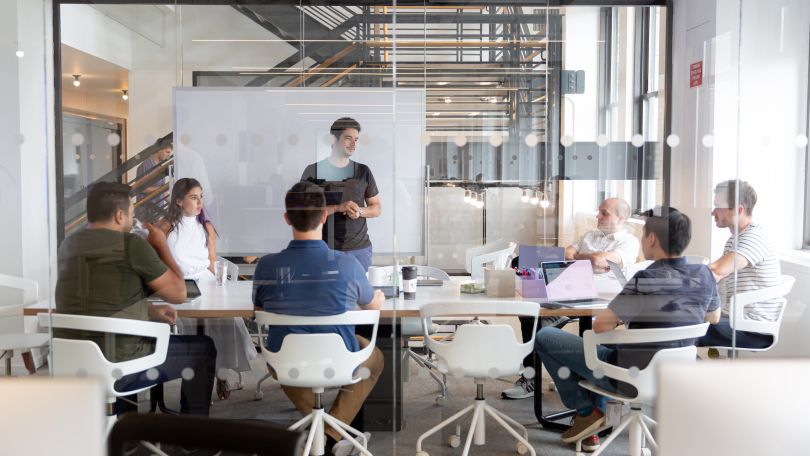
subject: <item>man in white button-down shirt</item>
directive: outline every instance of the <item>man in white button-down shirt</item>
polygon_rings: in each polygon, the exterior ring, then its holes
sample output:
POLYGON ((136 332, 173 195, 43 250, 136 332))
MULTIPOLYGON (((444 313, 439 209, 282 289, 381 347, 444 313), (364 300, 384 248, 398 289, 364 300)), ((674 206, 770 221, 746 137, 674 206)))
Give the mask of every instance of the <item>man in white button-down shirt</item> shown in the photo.
POLYGON ((640 245, 638 238, 624 228, 624 222, 631 214, 631 209, 627 202, 619 198, 608 198, 601 203, 597 217, 597 229, 589 231, 581 238, 566 248, 565 257, 569 260, 582 260, 586 259, 591 261, 595 272, 606 272, 610 270, 607 260, 609 260, 624 266, 633 264, 638 256, 640 245))

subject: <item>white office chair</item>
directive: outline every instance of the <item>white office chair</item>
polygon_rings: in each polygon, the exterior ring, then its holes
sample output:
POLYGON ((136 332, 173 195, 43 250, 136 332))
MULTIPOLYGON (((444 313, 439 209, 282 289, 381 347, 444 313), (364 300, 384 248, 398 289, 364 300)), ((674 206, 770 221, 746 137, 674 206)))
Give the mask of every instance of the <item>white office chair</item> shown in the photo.
POLYGON ((262 354, 275 373, 279 384, 312 389, 315 396, 315 403, 311 413, 288 428, 294 430, 309 428, 305 448, 301 454, 324 455, 324 426, 328 426, 335 430, 365 456, 372 456, 368 450, 365 436, 357 430, 326 413, 322 404, 322 394, 326 388, 337 388, 362 381, 358 367, 370 357, 375 347, 380 311, 368 310, 358 310, 332 316, 320 316, 316 317, 283 315, 260 311, 256 312, 256 320, 261 332, 264 326, 311 326, 334 325, 374 325, 369 345, 357 352, 349 351, 340 335, 334 333, 318 334, 289 334, 285 336, 279 351, 274 353, 268 350, 262 337, 262 354), (354 436, 361 438, 361 444, 354 436))
MULTIPOLYGON (((446 402, 447 396, 447 388, 446 375, 437 372, 438 370, 437 366, 431 358, 429 350, 427 354, 423 355, 414 352, 410 346, 403 349, 402 358, 402 377, 403 381, 409 381, 410 377, 410 371, 408 361, 412 360, 420 367, 426 370, 439 387, 440 391, 435 400, 438 405, 442 405, 446 402)), ((421 336, 422 332, 421 319, 414 317, 405 317, 400 320, 400 332, 405 338, 409 338, 413 336, 421 336)), ((449 281, 450 277, 445 271, 439 268, 428 266, 417 265, 417 276, 436 280, 449 281)), ((431 324, 429 328, 429 333, 433 334, 437 325, 431 324)))
POLYGON ((153 353, 132 360, 120 362, 111 362, 105 358, 99 346, 94 341, 53 337, 50 358, 51 369, 54 376, 96 376, 104 383, 106 391, 107 417, 106 436, 116 419, 112 409, 117 397, 135 394, 149 389, 151 386, 128 391, 119 391, 115 389, 115 382, 124 376, 148 370, 165 363, 169 343, 170 331, 169 324, 129 319, 50 313, 40 313, 39 322, 41 326, 56 329, 80 330, 145 337, 155 339, 155 349, 153 353))
MULTIPOLYGON (((657 445, 648 426, 658 424, 642 412, 642 405, 653 405, 656 397, 657 373, 659 364, 673 362, 696 362, 696 349, 695 345, 659 350, 644 369, 627 369, 597 359, 597 346, 608 344, 639 344, 696 339, 705 336, 709 323, 669 328, 619 330, 596 333, 591 330, 586 331, 583 337, 586 365, 592 370, 600 370, 607 377, 632 385, 637 391, 636 397, 627 396, 620 393, 605 390, 587 381, 578 382, 580 386, 600 395, 622 402, 630 407, 630 412, 622 417, 621 422, 592 456, 598 456, 628 427, 630 456, 648 456, 652 453, 646 447, 645 438, 656 449, 657 445)), ((580 439, 576 444, 576 456, 583 456, 580 439)), ((595 434, 612 426, 606 425, 593 432, 595 434)))
POLYGON ((475 279, 484 278, 484 265, 491 264, 496 269, 506 269, 509 265, 509 258, 513 253, 516 247, 516 243, 499 240, 481 246, 468 249, 465 254, 465 269, 471 274, 471 278, 475 279))
MULTIPOLYGON (((30 349, 47 346, 49 337, 47 333, 32 333, 0 331, 0 359, 5 360, 5 372, 6 376, 11 376, 11 362, 15 350, 20 351, 23 356, 30 356, 30 349)), ((23 307, 39 302, 38 285, 36 281, 3 274, 0 274, 0 287, 21 290, 23 293, 22 306, 4 306, 0 308, 0 318, 17 319, 22 320, 23 307)), ((32 358, 29 362, 33 363, 32 358)))
MULTIPOLYGON (((745 306, 751 304, 785 296, 789 294, 795 282, 795 277, 782 274, 779 285, 752 291, 738 293, 730 298, 729 307, 735 313, 729 320, 731 327, 736 331, 754 332, 773 336, 773 341, 768 347, 760 348, 736 348, 741 350, 757 352, 770 350, 778 341, 782 321, 787 303, 782 305, 776 320, 772 321, 749 319, 745 317, 745 306)), ((715 348, 731 350, 732 346, 715 348)))
MULTIPOLYGON (((468 455, 472 441, 477 445, 485 445, 485 419, 488 414, 493 419, 518 441, 517 450, 520 455, 529 452, 532 456, 536 454, 528 440, 528 434, 524 426, 486 403, 483 393, 483 384, 485 380, 517 375, 523 373, 522 360, 533 350, 539 307, 538 303, 519 301, 494 301, 490 302, 448 303, 433 303, 423 306, 420 310, 426 344, 438 357, 438 367, 440 372, 460 377, 473 378, 477 388, 475 403, 458 412, 421 435, 417 441, 417 456, 428 456, 421 446, 424 439, 470 413, 472 417, 462 456, 468 455), (521 344, 511 326, 503 324, 481 324, 477 317, 485 315, 523 316, 535 318, 531 340, 521 344), (472 321, 459 327, 451 341, 435 341, 427 336, 431 317, 462 317, 475 316, 472 321)), ((456 447, 460 445, 459 425, 450 440, 450 445, 456 447)))

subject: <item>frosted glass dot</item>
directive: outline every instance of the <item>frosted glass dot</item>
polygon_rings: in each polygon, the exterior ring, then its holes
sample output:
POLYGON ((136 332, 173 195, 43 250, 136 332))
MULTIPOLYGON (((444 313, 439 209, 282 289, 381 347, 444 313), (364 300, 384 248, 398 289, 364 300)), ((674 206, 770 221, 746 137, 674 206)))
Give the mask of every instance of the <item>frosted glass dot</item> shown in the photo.
POLYGON ((75 154, 74 157, 75 160, 78 161, 82 158, 80 156, 79 154, 75 154))
POLYGON ((538 144, 539 140, 539 139, 536 134, 532 133, 531 133, 526 136, 524 140, 527 146, 532 147, 536 146, 538 144))
POLYGON ((21 58, 25 56, 24 51, 20 50, 17 50, 15 53, 15 54, 17 58, 21 58))
POLYGON ((119 158, 120 160, 124 160, 125 159, 124 154, 119 154, 119 158))
POLYGON ((75 146, 81 146, 84 142, 84 136, 80 133, 74 133, 71 137, 71 143, 75 146))
POLYGON ((228 376, 228 369, 224 368, 219 368, 216 373, 216 378, 220 380, 226 380, 228 376))
POLYGON ((454 142, 458 147, 462 147, 467 144, 467 136, 463 134, 460 134, 456 136, 455 135, 454 142))
POLYGON ((332 134, 325 134, 322 139, 323 143, 329 146, 335 145, 336 139, 332 134))
POLYGON ((499 133, 495 133, 489 136, 489 140, 490 144, 494 147, 498 147, 503 144, 503 136, 499 133))
POLYGON ((89 153, 89 158, 90 160, 94 160, 96 157, 96 155, 92 153, 90 155, 89 153))
POLYGON ((361 379, 365 380, 371 377, 371 372, 369 368, 365 367, 361 367, 358 371, 358 375, 361 379))
POLYGON ((156 381, 159 377, 159 371, 155 368, 151 368, 146 371, 146 376, 148 380, 152 381, 156 381))
POLYGON ((597 368, 593 370, 593 374, 594 378, 599 379, 603 378, 605 375, 604 371, 602 368, 598 367, 597 368))
POLYGON ((597 136, 596 141, 597 145, 600 147, 606 147, 609 143, 609 139, 606 135, 602 134, 597 136))
POLYGON ((184 380, 188 381, 192 380, 195 376, 195 374, 194 370, 190 367, 185 367, 181 372, 181 376, 184 380))
POLYGON ((536 374, 535 368, 531 367, 527 367, 524 369, 523 376, 527 379, 533 379, 536 374))
POLYGON ((88 373, 86 369, 84 368, 78 368, 76 372, 76 376, 81 378, 86 377, 87 377, 88 373))
POLYGON ((454 252, 453 254, 452 252, 452 257, 453 259, 457 259, 458 257, 458 253, 454 252))
POLYGON ((111 154, 105 154, 104 158, 107 160, 109 160, 111 158, 111 154))
POLYGON ((571 374, 571 372, 569 368, 564 366, 559 368, 558 373, 557 373, 560 378, 564 380, 569 378, 571 374))
POLYGON ((25 141, 25 137, 24 135, 20 133, 17 137, 18 144, 23 145, 25 141))
POLYGON ((291 368, 288 374, 290 378, 295 379, 299 377, 300 373, 300 371, 296 368, 291 368))
POLYGON ((186 133, 186 134, 181 135, 180 141, 181 143, 182 144, 187 146, 191 144, 192 139, 190 135, 186 133))
POLYGON ((299 137, 295 134, 289 134, 287 138, 287 143, 290 145, 297 145, 299 142, 299 137))
POLYGON ((678 146, 680 142, 680 139, 678 135, 674 134, 670 134, 666 139, 667 144, 671 147, 674 148, 678 146))
POLYGON ((709 134, 705 135, 704 135, 701 141, 704 147, 712 147, 714 143, 714 139, 713 135, 709 134))
POLYGON ((573 139, 570 135, 565 135, 561 137, 560 142, 564 147, 570 147, 573 143, 573 139))
POLYGON ((116 368, 111 371, 111 375, 114 380, 118 380, 122 378, 123 377, 123 373, 121 369, 117 368, 116 368))
POLYGON ((797 135, 794 141, 795 146, 799 148, 803 148, 807 146, 808 144, 808 137, 805 135, 799 134, 801 135, 797 135))
POLYGON ((262 136, 258 134, 253 134, 251 137, 251 142, 254 146, 258 146, 263 144, 263 140, 264 141, 262 136))
POLYGON ((329 367, 324 370, 324 377, 328 379, 330 379, 334 378, 335 374, 335 372, 333 368, 329 367))
POLYGON ((217 134, 215 138, 215 143, 220 146, 224 146, 227 142, 227 138, 225 134, 217 134))
POLYGON ((154 134, 148 133, 144 135, 144 143, 150 145, 151 145, 155 143, 157 139, 154 134))
POLYGON ((438 259, 442 259, 444 258, 444 254, 442 253, 438 253, 437 256, 438 259))
POLYGON ((640 134, 636 134, 631 137, 631 144, 635 147, 640 147, 642 146, 644 142, 643 138, 640 134))
POLYGON ((427 133, 423 133, 420 137, 420 143, 424 146, 425 146, 429 145, 432 141, 432 140, 431 136, 427 133))
POLYGON ((635 378, 639 376, 640 372, 640 370, 638 367, 634 366, 633 366, 628 369, 628 374, 631 378, 635 378))
POLYGON ((106 140, 109 145, 113 147, 117 146, 120 144, 121 140, 120 136, 116 133, 112 133, 107 136, 106 140))
POLYGON ((364 146, 366 146, 370 144, 371 140, 370 136, 365 134, 361 134, 359 138, 359 143, 364 146))

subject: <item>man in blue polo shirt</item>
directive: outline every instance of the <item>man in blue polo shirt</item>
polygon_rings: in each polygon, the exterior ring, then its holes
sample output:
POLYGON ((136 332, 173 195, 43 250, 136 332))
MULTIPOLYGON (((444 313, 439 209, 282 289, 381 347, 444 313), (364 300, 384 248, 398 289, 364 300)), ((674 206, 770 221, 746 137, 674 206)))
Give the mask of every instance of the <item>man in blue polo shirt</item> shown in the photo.
MULTIPOLYGON (((256 307, 274 313, 305 316, 324 316, 341 314, 348 310, 372 310, 380 308, 385 299, 381 291, 372 288, 359 261, 348 254, 330 249, 322 239, 322 229, 327 217, 326 200, 322 189, 313 183, 299 182, 286 193, 284 220, 292 227, 293 239, 285 250, 265 256, 259 261, 254 274, 253 302, 256 307)), ((363 365, 370 370, 371 375, 361 382, 341 388, 329 413, 345 423, 350 423, 358 413, 366 397, 376 383, 383 369, 383 354, 376 347, 371 356, 363 365)), ((268 349, 278 352, 285 336, 294 333, 335 333, 340 335, 349 350, 358 351, 370 341, 354 334, 354 328, 349 326, 304 326, 300 327, 270 327, 268 334, 268 349)), ((303 415, 311 413, 315 394, 308 388, 281 386, 286 395, 303 415)), ((326 428, 327 444, 335 455, 348 455, 353 449, 351 443, 341 441, 341 436, 331 428, 326 428)))
MULTIPOLYGON (((693 325, 708 322, 715 324, 720 320, 719 296, 713 275, 705 265, 688 264, 682 254, 691 239, 691 221, 686 215, 671 207, 647 211, 641 246, 645 258, 655 261, 646 269, 638 272, 627 283, 622 291, 606 308, 597 314, 593 323, 593 331, 597 333, 610 331, 623 322, 628 329, 661 328, 693 325)), ((589 436, 585 442, 592 450, 599 445, 597 436, 592 435, 604 422, 605 398, 580 387, 580 380, 587 380, 609 391, 624 391, 631 385, 617 384, 603 376, 596 378, 585 362, 582 338, 553 327, 546 327, 539 331, 536 338, 536 347, 566 406, 577 410, 572 426, 561 436, 564 442, 575 442, 589 436)), ((695 344, 695 339, 651 344, 608 347, 600 346, 596 352, 599 359, 624 368, 636 367, 643 370, 658 350, 695 344)))

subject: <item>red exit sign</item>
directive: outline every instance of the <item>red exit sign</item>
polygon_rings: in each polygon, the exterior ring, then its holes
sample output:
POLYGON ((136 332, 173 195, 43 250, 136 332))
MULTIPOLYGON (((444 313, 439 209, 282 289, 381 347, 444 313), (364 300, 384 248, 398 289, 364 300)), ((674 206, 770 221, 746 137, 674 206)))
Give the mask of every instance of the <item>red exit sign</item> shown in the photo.
POLYGON ((698 87, 698 86, 702 85, 703 65, 703 61, 699 61, 690 64, 690 88, 698 87))

